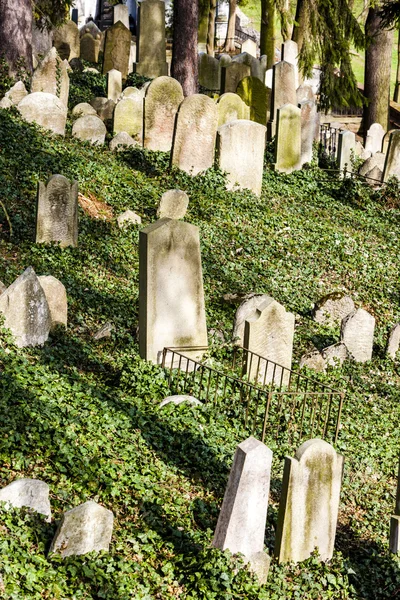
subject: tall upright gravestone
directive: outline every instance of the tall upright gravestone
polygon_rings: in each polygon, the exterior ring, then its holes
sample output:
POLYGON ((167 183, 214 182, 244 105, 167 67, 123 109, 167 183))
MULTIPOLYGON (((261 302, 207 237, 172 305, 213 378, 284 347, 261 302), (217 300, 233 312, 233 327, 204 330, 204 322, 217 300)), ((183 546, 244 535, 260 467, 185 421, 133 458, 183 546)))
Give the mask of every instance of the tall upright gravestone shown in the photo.
POLYGON ((165 2, 162 0, 143 0, 140 4, 138 16, 138 32, 137 61, 134 66, 134 71, 139 74, 152 78, 168 75, 168 64, 166 58, 165 14, 165 2))
POLYGON ((67 70, 67 63, 61 60, 54 46, 46 55, 40 63, 32 76, 31 92, 34 93, 38 92, 49 93, 59 98, 66 107, 68 105, 69 89, 69 76, 67 70))
MULTIPOLYGON (((394 130, 389 133, 388 139, 389 139, 383 176, 383 182, 387 182, 390 177, 395 176, 400 180, 400 130, 394 130)), ((385 142, 383 139, 383 146, 385 142)))
POLYGON ((78 183, 75 181, 71 184, 69 180, 61 175, 53 175, 46 185, 40 181, 38 185, 37 204, 36 237, 36 243, 49 242, 59 242, 62 247, 71 246, 77 246, 78 240, 78 183))
POLYGON ((273 76, 271 102, 271 112, 268 130, 269 139, 276 134, 277 113, 278 109, 287 104, 297 105, 297 100, 295 78, 295 69, 294 65, 285 61, 281 61, 273 65, 273 76))
POLYGON ((338 165, 340 173, 343 175, 347 173, 351 173, 353 170, 351 159, 352 159, 352 152, 354 152, 356 139, 354 133, 350 131, 340 131, 338 138, 338 165))
POLYGON ((270 110, 271 90, 264 85, 265 84, 255 77, 246 77, 239 82, 236 92, 247 106, 249 107, 251 120, 265 126, 269 120, 270 116, 270 110))
POLYGON ((251 71, 250 66, 242 63, 236 62, 231 62, 229 65, 221 67, 221 94, 229 92, 236 93, 237 87, 239 83, 242 79, 251 75, 251 71))
POLYGON ((144 102, 144 119, 143 146, 148 149, 152 150, 168 152, 171 150, 174 131, 175 119, 179 106, 184 98, 182 88, 179 82, 172 78, 167 76, 157 78, 151 82, 146 91, 144 102))
POLYGON ((97 63, 99 55, 100 47, 100 36, 93 37, 90 33, 86 33, 81 37, 80 46, 81 59, 93 63, 97 63))
POLYGON ((75 22, 71 20, 64 24, 60 27, 53 30, 53 35, 54 45, 57 50, 64 44, 68 44, 70 50, 68 58, 67 56, 68 61, 80 57, 80 35, 79 30, 75 22))
POLYGON ((300 161, 301 165, 311 162, 313 154, 313 146, 317 108, 315 102, 308 100, 306 100, 299 103, 299 107, 301 111, 301 159, 300 161))
POLYGON ((280 172, 290 173, 301 168, 301 109, 291 104, 287 104, 278 109, 277 114, 276 142, 275 147, 275 169, 280 172))
MULTIPOLYGON (((139 238, 139 346, 140 356, 146 360, 160 364, 164 347, 192 347, 207 346, 207 336, 199 232, 196 226, 183 222, 167 218, 163 218, 140 231, 139 238)), ((184 351, 184 354, 193 357, 199 355, 184 351)))
POLYGON ((129 60, 131 48, 131 41, 132 37, 128 28, 120 21, 119 21, 106 31, 105 43, 104 47, 103 66, 102 72, 105 74, 114 69, 121 72, 123 80, 126 80, 129 70, 129 60))

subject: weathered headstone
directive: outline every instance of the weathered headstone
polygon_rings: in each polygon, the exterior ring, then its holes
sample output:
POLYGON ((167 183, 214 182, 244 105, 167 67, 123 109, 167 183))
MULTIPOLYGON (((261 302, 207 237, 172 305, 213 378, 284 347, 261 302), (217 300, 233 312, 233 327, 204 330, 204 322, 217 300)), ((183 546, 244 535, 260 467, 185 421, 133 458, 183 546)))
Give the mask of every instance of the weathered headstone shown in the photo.
POLYGON ((168 152, 171 150, 174 131, 175 119, 179 106, 184 98, 182 88, 179 82, 170 77, 159 77, 151 82, 146 91, 144 102, 144 121, 143 144, 146 149, 168 152))
POLYGON ((17 508, 27 507, 38 513, 46 516, 49 522, 51 519, 51 510, 49 498, 49 487, 45 482, 36 479, 22 478, 14 481, 10 484, 0 490, 0 502, 4 502, 9 506, 17 508))
POLYGON ((94 341, 98 341, 102 339, 109 338, 111 337, 113 332, 115 332, 115 326, 110 322, 106 322, 93 336, 94 341))
POLYGON ((77 117, 91 115, 95 115, 97 114, 95 109, 88 103, 79 103, 79 104, 75 106, 72 110, 72 116, 77 117))
POLYGON ((108 551, 112 536, 114 516, 112 512, 93 501, 88 501, 81 505, 64 513, 50 548, 50 553, 59 553, 63 557, 74 555, 82 555, 90 552, 103 550, 108 551))
POLYGON ((317 108, 315 102, 311 101, 302 101, 299 105, 301 112, 301 159, 300 161, 301 165, 312 162, 314 137, 315 129, 315 121, 317 113, 317 108))
POLYGON ((282 44, 281 49, 281 60, 289 63, 293 65, 295 70, 295 89, 299 88, 299 81, 298 58, 298 47, 297 43, 293 41, 288 39, 282 44))
POLYGON ((385 163, 386 157, 384 153, 380 152, 376 152, 365 161, 361 166, 359 170, 360 175, 367 178, 367 184, 369 181, 377 180, 378 182, 382 181, 383 174, 385 163))
POLYGON ((381 152, 382 148, 382 144, 385 133, 384 129, 380 123, 373 123, 368 130, 365 143, 365 150, 370 152, 373 154, 377 152, 381 152))
POLYGON ((245 321, 256 316, 257 315, 257 311, 270 297, 266 294, 252 294, 245 298, 237 309, 235 314, 234 321, 232 338, 237 345, 243 346, 244 342, 245 321))
POLYGON ((285 385, 289 382, 292 359, 295 315, 286 311, 285 308, 269 296, 256 312, 255 316, 248 318, 245 322, 244 347, 267 360, 260 360, 255 356, 247 356, 247 362, 246 369, 249 379, 263 385, 272 382, 285 385), (271 361, 280 367, 270 363, 266 361, 271 361))
POLYGON ((348 357, 348 351, 346 346, 342 343, 338 343, 330 346, 322 350, 321 354, 325 362, 325 366, 331 366, 335 367, 337 366, 341 366, 348 357))
POLYGON ((113 69, 120 71, 122 75, 122 79, 126 80, 129 70, 129 62, 131 43, 131 33, 122 22, 119 21, 109 28, 106 32, 103 61, 103 67, 102 71, 104 75, 113 69))
POLYGON ((203 52, 198 55, 198 69, 199 85, 211 91, 216 91, 220 89, 220 61, 212 56, 203 52))
POLYGON ((89 62, 97 64, 98 63, 100 47, 100 36, 93 37, 90 33, 85 33, 80 42, 80 55, 81 59, 89 62))
POLYGON ((232 57, 232 63, 237 63, 249 66, 250 68, 250 76, 258 78, 263 84, 264 82, 265 74, 265 70, 263 64, 256 58, 247 52, 243 52, 239 54, 232 57))
POLYGON ((139 145, 129 134, 124 131, 119 132, 121 133, 117 133, 111 141, 109 146, 111 151, 118 151, 116 152, 123 151, 127 147, 133 146, 137 146, 139 145))
POLYGON ((15 339, 15 344, 19 347, 23 347, 43 345, 47 341, 51 325, 50 311, 45 294, 35 273, 32 267, 29 267, 0 296, 0 312, 5 316, 4 327, 10 329, 15 339))
POLYGON ((399 467, 397 483, 397 488, 395 508, 395 513, 391 516, 390 531, 390 539, 389 546, 390 552, 396 554, 400 554, 400 462, 399 467))
POLYGON ((391 330, 389 334, 386 349, 386 355, 394 359, 396 358, 396 355, 399 350, 400 342, 400 323, 397 323, 391 330))
POLYGON ((352 156, 354 152, 355 148, 355 134, 350 131, 340 131, 338 138, 338 167, 341 173, 350 173, 353 171, 352 160, 352 156))
POLYGON ((189 202, 189 198, 185 191, 177 189, 169 190, 162 195, 160 201, 157 211, 157 218, 183 219, 187 211, 189 202))
MULTIPOLYGON (((155 363, 160 363, 164 347, 206 347, 208 343, 205 312, 199 233, 198 228, 191 224, 176 220, 161 219, 139 232, 139 344, 140 356, 155 363)), ((185 355, 193 355, 185 351, 185 355)))
POLYGON ((130 86, 127 86, 122 92, 122 98, 132 98, 141 97, 143 100, 144 94, 138 88, 130 86))
POLYGON ((22 100, 24 98, 28 95, 28 93, 24 84, 22 81, 19 81, 11 87, 6 93, 4 97, 9 99, 11 101, 12 105, 17 106, 22 100))
POLYGON ((115 107, 115 102, 111 99, 109 99, 102 97, 92 99, 90 103, 95 110, 102 121, 107 121, 112 120, 115 107))
POLYGON ((88 141, 92 144, 104 144, 107 130, 102 120, 98 116, 90 115, 78 118, 74 123, 72 129, 72 136, 83 141, 88 141))
POLYGON ((168 64, 166 58, 165 14, 165 2, 161 0, 142 0, 139 10, 138 29, 137 61, 134 66, 134 71, 139 74, 147 77, 154 78, 168 75, 168 64))
POLYGON ((122 76, 121 72, 120 72, 115 69, 111 69, 107 74, 107 95, 108 99, 112 99, 116 103, 122 92, 122 76))
POLYGON ((193 406, 201 406, 203 403, 196 398, 192 396, 186 395, 176 395, 172 396, 169 396, 163 399, 159 405, 159 409, 169 404, 173 404, 178 406, 184 403, 187 403, 193 406))
POLYGON ((213 166, 218 122, 218 109, 214 101, 206 95, 194 94, 184 99, 177 112, 171 157, 171 164, 190 174, 195 175, 213 166))
POLYGON ((284 61, 282 61, 273 65, 273 78, 271 100, 271 109, 269 127, 269 136, 270 138, 274 136, 276 132, 277 120, 277 110, 286 104, 297 105, 296 87, 295 80, 295 69, 292 64, 284 61))
POLYGON ((353 311, 355 307, 351 297, 340 292, 333 292, 323 297, 315 303, 312 314, 314 320, 318 323, 330 326, 332 327, 341 323, 343 318, 353 311))
POLYGON ((249 120, 250 118, 250 108, 243 101, 238 94, 228 92, 219 97, 217 101, 218 115, 218 127, 223 125, 232 121, 244 119, 249 120))
POLYGON ((89 21, 79 29, 81 39, 86 33, 90 33, 93 37, 95 37, 102 34, 101 30, 98 28, 94 21, 89 21))
POLYGON ((313 439, 306 442, 297 450, 295 458, 285 457, 285 462, 275 547, 275 554, 280 562, 299 562, 307 559, 317 547, 320 558, 324 561, 332 558, 334 547, 338 514, 343 466, 343 457, 337 454, 333 447, 325 441, 318 439, 313 439))
POLYGON ((321 372, 325 371, 325 361, 322 355, 318 350, 308 352, 301 357, 299 365, 300 369, 304 367, 314 370, 317 372, 321 372))
POLYGON ((120 21, 125 25, 125 27, 129 29, 129 7, 123 4, 115 4, 113 10, 113 20, 114 24, 120 21))
POLYGON ((251 75, 251 70, 248 65, 237 62, 232 62, 227 66, 221 67, 221 82, 220 89, 222 94, 229 92, 236 93, 237 88, 239 83, 242 79, 251 75))
POLYGON ((360 308, 353 311, 343 319, 341 326, 341 342, 345 344, 354 361, 364 363, 372 358, 373 343, 375 323, 375 318, 365 310, 360 308))
POLYGON ((67 317, 68 309, 66 289, 62 282, 52 276, 39 276, 38 279, 44 291, 49 306, 51 321, 51 331, 58 326, 67 327, 67 317))
POLYGON ((296 90, 296 92, 297 104, 301 104, 303 102, 307 101, 311 101, 315 103, 316 99, 315 95, 311 86, 306 84, 301 84, 296 90))
POLYGON ((267 576, 270 562, 270 558, 264 551, 264 540, 268 506, 272 457, 272 452, 266 445, 252 437, 238 445, 235 455, 212 543, 214 547, 224 550, 229 549, 232 554, 241 553, 259 578, 260 582, 265 583, 267 576))
POLYGON ((270 91, 258 78, 252 77, 244 77, 239 83, 236 91, 245 104, 250 108, 250 120, 261 124, 266 125, 269 119, 270 113, 270 91))
POLYGON ((40 92, 35 92, 25 97, 18 105, 18 110, 23 118, 29 122, 34 122, 46 129, 64 137, 67 115, 67 106, 62 103, 60 99, 50 93, 40 92))
POLYGON ((138 215, 133 211, 128 209, 119 215, 117 218, 118 225, 120 229, 122 229, 130 225, 136 225, 141 224, 142 221, 140 216, 138 215))
POLYGON ((79 30, 76 24, 72 21, 68 21, 68 22, 53 30, 53 35, 54 45, 58 52, 60 46, 63 44, 68 44, 70 49, 69 56, 65 57, 69 60, 80 57, 80 35, 79 30))
POLYGON ((46 185, 41 182, 38 183, 37 206, 36 237, 36 243, 49 242, 59 242, 61 247, 72 246, 77 246, 78 240, 78 183, 75 181, 71 184, 69 180, 63 176, 58 174, 52 176, 46 185))
POLYGON ((395 176, 400 180, 400 130, 395 130, 390 133, 388 147, 387 151, 383 177, 383 182, 387 182, 390 177, 395 176))
POLYGON ((251 38, 247 38, 242 44, 241 49, 241 53, 246 53, 254 57, 255 59, 257 56, 257 42, 251 38))
POLYGON ((143 132, 143 98, 139 95, 132 95, 134 96, 124 97, 116 106, 114 112, 113 130, 115 133, 124 132, 128 133, 132 138, 138 142, 142 142, 143 132))
POLYGON ((276 139, 275 150, 275 169, 281 172, 290 173, 301 168, 301 109, 291 104, 287 104, 278 109, 277 114, 276 139))
POLYGON ((255 122, 244 120, 237 120, 225 124, 218 129, 217 144, 218 163, 221 170, 227 172, 227 188, 231 190, 236 188, 241 189, 249 189, 257 195, 261 195, 264 158, 266 131, 266 127, 255 122))
POLYGON ((41 92, 52 94, 60 99, 66 107, 68 105, 69 87, 69 78, 66 65, 58 56, 56 48, 53 47, 40 63, 34 72, 32 77, 31 90, 32 93, 41 92))

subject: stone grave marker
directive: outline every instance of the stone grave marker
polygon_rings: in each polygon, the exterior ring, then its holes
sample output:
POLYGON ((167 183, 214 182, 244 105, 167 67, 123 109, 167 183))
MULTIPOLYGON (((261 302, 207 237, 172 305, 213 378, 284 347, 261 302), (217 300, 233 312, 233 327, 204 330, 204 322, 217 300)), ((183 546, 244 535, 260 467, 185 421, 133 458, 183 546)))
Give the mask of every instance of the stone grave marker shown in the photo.
POLYGON ((168 152, 171 150, 174 131, 175 121, 176 114, 180 105, 184 98, 182 88, 179 82, 170 77, 158 77, 152 81, 146 90, 144 102, 144 120, 143 145, 146 149, 168 152))
POLYGON ((90 33, 86 33, 81 37, 80 46, 80 55, 81 59, 93 63, 98 63, 100 47, 100 35, 93 37, 90 33))
POLYGON ((0 502, 4 502, 9 506, 17 508, 27 507, 38 513, 46 516, 49 523, 51 520, 51 510, 49 498, 49 486, 44 482, 37 479, 22 478, 14 481, 0 490, 0 502))
POLYGON ((165 2, 161 0, 142 0, 139 10, 138 31, 137 61, 134 66, 134 71, 139 74, 147 77, 154 78, 168 75, 168 65, 166 57, 165 13, 165 2))
POLYGON ((270 112, 270 102, 271 92, 258 78, 252 77, 244 77, 239 83, 236 91, 245 104, 250 108, 250 120, 251 120, 265 126, 269 120, 270 112))
POLYGON ((92 144, 104 144, 107 131, 103 121, 98 116, 90 115, 79 117, 74 123, 72 129, 72 136, 83 141, 88 141, 92 144))
POLYGON ((113 21, 115 25, 118 21, 119 21, 123 23, 128 30, 129 28, 129 7, 123 4, 115 4, 113 10, 113 21))
POLYGON ((122 76, 121 72, 115 69, 111 69, 107 74, 107 98, 112 100, 116 103, 122 92, 122 76))
POLYGON ((277 114, 276 140, 275 157, 275 169, 281 172, 290 173, 301 168, 301 109, 291 104, 287 104, 278 109, 277 114))
POLYGON ((129 72, 129 61, 131 45, 131 34, 128 28, 120 21, 110 27, 106 32, 104 49, 102 73, 105 74, 114 69, 120 71, 122 75, 122 80, 125 81, 129 72))
POLYGON ((354 310, 355 306, 351 297, 341 292, 333 292, 323 297, 315 303, 312 314, 314 320, 318 323, 333 327, 336 325, 340 324, 345 317, 354 310))
POLYGON ((399 467, 397 483, 397 488, 395 508, 395 514, 391 516, 390 529, 390 540, 389 544, 390 552, 396 554, 400 554, 400 462, 399 467))
POLYGON ((53 29, 53 43, 58 52, 60 48, 63 44, 67 44, 69 47, 69 54, 65 58, 69 61, 75 58, 80 58, 80 33, 78 28, 76 24, 71 20, 62 25, 58 28, 53 29))
POLYGON ((383 173, 385 164, 386 156, 383 152, 376 152, 366 160, 361 166, 359 170, 359 174, 367 178, 367 183, 372 182, 373 184, 373 180, 382 181, 383 173))
MULTIPOLYGON (((160 364, 164 347, 206 347, 208 343, 205 310, 199 235, 199 229, 195 226, 181 221, 164 218, 141 230, 139 234, 139 349, 141 358, 160 364)), ((193 353, 184 351, 185 355, 193 356, 193 353)))
POLYGON ((289 39, 282 44, 281 49, 281 60, 293 65, 295 70, 295 89, 299 88, 299 81, 298 58, 298 47, 297 43, 289 39))
POLYGON ((351 173, 353 170, 352 162, 351 160, 355 150, 355 135, 353 132, 345 130, 347 131, 340 131, 338 138, 338 166, 341 173, 351 173))
POLYGON ((311 86, 303 83, 296 90, 297 106, 303 102, 310 101, 315 103, 316 99, 315 95, 311 86))
POLYGON ((138 215, 133 211, 128 209, 119 215, 117 218, 118 225, 120 229, 124 229, 126 227, 130 225, 136 225, 141 224, 142 221, 140 216, 138 215))
POLYGON ((67 317, 68 309, 66 289, 62 282, 52 276, 39 276, 38 278, 46 297, 50 311, 51 325, 51 330, 54 330, 58 326, 67 327, 67 317))
POLYGON ((139 145, 129 134, 124 131, 119 132, 121 133, 117 133, 111 141, 109 147, 111 151, 118 151, 116 152, 123 151, 127 147, 133 146, 137 146, 139 145))
POLYGON ((300 164, 310 163, 312 161, 313 151, 313 145, 315 130, 315 123, 317 112, 317 108, 315 102, 311 101, 302 101, 299 105, 301 112, 301 155, 300 164))
POLYGON ((394 360, 399 349, 400 343, 400 323, 397 323, 391 330, 389 334, 386 349, 386 355, 390 357, 394 360))
POLYGON ((218 109, 214 101, 206 95, 194 94, 185 98, 179 107, 177 112, 171 157, 171 164, 190 174, 195 175, 213 166, 218 122, 218 109))
POLYGON ((372 357, 375 322, 375 318, 365 310, 360 308, 353 311, 342 320, 341 329, 341 342, 345 344, 349 353, 356 362, 364 362, 369 361, 372 357))
POLYGON ((241 48, 241 53, 246 53, 254 57, 255 59, 257 56, 257 45, 256 41, 250 38, 249 38, 243 42, 241 48))
POLYGON ((81 39, 86 33, 90 33, 94 38, 98 35, 102 35, 101 31, 97 26, 94 21, 89 21, 79 29, 81 39))
POLYGON ((217 101, 218 115, 218 127, 223 125, 232 121, 244 119, 249 120, 250 118, 250 109, 243 101, 238 94, 228 92, 219 97, 217 101))
POLYGON ((97 114, 102 121, 108 121, 112 119, 114 111, 116 104, 112 99, 109 99, 102 97, 92 99, 90 103, 95 110, 97 114))
POLYGON ((252 437, 238 445, 235 455, 212 543, 214 547, 224 550, 229 549, 232 554, 239 553, 243 554, 250 567, 258 576, 261 583, 265 583, 269 571, 270 557, 264 551, 264 539, 266 524, 269 495, 272 456, 272 452, 266 445, 252 437))
POLYGON ((338 366, 342 366, 343 362, 348 358, 348 351, 346 346, 342 343, 338 343, 330 346, 322 350, 322 356, 324 359, 326 366, 330 366, 334 367, 338 366))
POLYGON ((277 110, 287 104, 297 105, 296 87, 295 80, 295 69, 293 65, 285 61, 281 61, 273 65, 273 77, 271 99, 271 109, 269 127, 269 136, 270 138, 274 136, 276 132, 277 120, 277 110))
POLYGON ((52 176, 46 184, 38 182, 36 229, 36 243, 40 243, 59 242, 61 247, 72 246, 77 246, 78 240, 78 184, 75 180, 71 183, 68 179, 61 175, 57 174, 52 176))
POLYGON ((116 106, 114 112, 113 131, 116 133, 125 132, 138 142, 142 142, 143 130, 143 98, 139 95, 124 97, 116 106))
POLYGON ((19 81, 15 84, 6 92, 4 97, 9 99, 12 105, 17 106, 22 100, 24 98, 28 95, 28 93, 24 84, 22 81, 19 81))
POLYGON ((264 84, 265 74, 265 69, 263 64, 256 58, 247 52, 243 52, 239 54, 232 57, 232 63, 236 63, 246 65, 250 67, 250 76, 258 78, 264 84))
POLYGON ((285 457, 282 492, 279 508, 278 523, 275 546, 275 554, 280 562, 300 562, 307 559, 317 547, 322 561, 331 559, 333 555, 340 497, 343 466, 343 457, 337 454, 333 447, 325 441, 318 439, 313 439, 306 442, 298 449, 294 458, 285 457))
POLYGON ((51 94, 59 98, 66 107, 68 105, 69 87, 69 78, 66 64, 60 58, 54 46, 46 55, 40 63, 32 76, 31 93, 42 92, 51 94))
POLYGON ((220 88, 221 94, 229 92, 236 93, 237 88, 239 83, 242 79, 251 75, 251 70, 249 66, 245 64, 238 62, 232 62, 226 66, 221 67, 221 84, 220 88))
POLYGON ((162 195, 160 201, 157 211, 157 218, 184 219, 189 203, 189 198, 185 191, 177 189, 169 190, 162 195))
POLYGON ((315 370, 317 372, 324 372, 326 367, 324 358, 321 353, 317 350, 313 350, 305 354, 301 357, 299 365, 300 369, 304 367, 315 370))
POLYGON ((386 155, 386 159, 384 169, 383 182, 387 182, 390 177, 395 176, 400 180, 400 130, 395 130, 391 132, 390 131, 388 147, 386 155))
POLYGON ((75 106, 72 110, 72 116, 77 117, 91 115, 97 115, 96 110, 88 103, 79 103, 79 104, 75 106))
POLYGON ((373 123, 368 130, 365 143, 365 151, 370 152, 373 154, 378 152, 381 153, 383 140, 385 133, 384 129, 380 123, 373 123))
POLYGON ((262 305, 256 310, 256 314, 245 320, 244 347, 254 353, 270 361, 277 363, 278 367, 256 357, 247 356, 246 370, 249 380, 254 381, 263 385, 273 382, 279 385, 285 385, 289 382, 292 359, 295 315, 286 311, 285 308, 269 296, 262 305))
POLYGON ((253 294, 242 301, 235 313, 232 337, 236 345, 243 346, 244 342, 245 321, 257 315, 257 311, 270 297, 266 294, 253 294))
POLYGON ((14 337, 16 345, 21 348, 25 347, 42 345, 47 341, 51 325, 51 319, 49 307, 42 287, 32 267, 28 267, 21 276, 20 276, 0 295, 0 311, 5 316, 4 326, 10 330, 14 337))
POLYGON ((212 91, 216 91, 220 89, 220 61, 212 56, 209 55, 203 52, 198 55, 198 72, 199 82, 200 86, 212 91))
POLYGON ((40 92, 36 92, 26 96, 18 105, 18 110, 23 118, 28 122, 34 122, 42 127, 59 135, 64 136, 67 116, 67 106, 62 103, 60 99, 50 93, 40 92))

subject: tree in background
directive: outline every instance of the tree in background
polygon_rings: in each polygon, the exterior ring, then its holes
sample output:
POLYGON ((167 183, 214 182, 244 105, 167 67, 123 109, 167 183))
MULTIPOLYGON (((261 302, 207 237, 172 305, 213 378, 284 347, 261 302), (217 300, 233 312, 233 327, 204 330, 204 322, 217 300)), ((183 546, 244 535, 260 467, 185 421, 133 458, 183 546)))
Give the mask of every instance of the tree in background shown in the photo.
POLYGON ((396 28, 398 32, 397 59, 397 65, 396 80, 393 100, 398 103, 400 102, 400 1, 396 0, 386 0, 382 5, 379 14, 382 20, 382 26, 388 29, 392 28, 396 28))
POLYGON ((229 11, 227 32, 224 47, 224 52, 231 53, 235 51, 235 41, 236 19, 236 14, 237 0, 229 0, 229 11))
POLYGON ((197 48, 198 32, 199 6, 197 1, 189 0, 174 0, 173 15, 173 48, 171 68, 171 75, 181 83, 185 97, 197 93, 198 89, 198 55, 197 48))
POLYGON ((215 18, 216 14, 217 0, 209 0, 209 15, 208 20, 207 43, 207 54, 214 56, 214 49, 215 27, 215 18))
POLYGON ((271 69, 275 61, 275 46, 276 42, 275 19, 276 15, 275 0, 261 0, 261 27, 260 50, 260 55, 267 55, 267 68, 271 69))

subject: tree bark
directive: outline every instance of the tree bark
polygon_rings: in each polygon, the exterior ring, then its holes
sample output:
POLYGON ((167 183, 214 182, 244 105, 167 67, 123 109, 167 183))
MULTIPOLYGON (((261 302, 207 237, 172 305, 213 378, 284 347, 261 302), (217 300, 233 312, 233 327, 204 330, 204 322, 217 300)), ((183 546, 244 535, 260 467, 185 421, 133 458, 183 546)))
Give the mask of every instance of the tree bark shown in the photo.
POLYGON ((275 61, 275 43, 276 39, 275 24, 275 5, 274 0, 261 0, 261 25, 260 48, 260 55, 267 55, 267 69, 271 69, 275 61))
POLYGON ((225 52, 229 53, 233 53, 235 50, 235 36, 236 14, 236 8, 237 0, 229 0, 229 12, 227 32, 224 47, 225 52))
POLYGON ((374 122, 380 123, 387 131, 389 123, 390 84, 391 72, 391 61, 393 34, 393 30, 383 29, 381 23, 381 19, 379 15, 379 6, 374 8, 370 8, 368 14, 365 26, 365 31, 367 39, 367 46, 365 54, 365 66, 364 89, 365 96, 368 100, 368 104, 365 108, 364 113, 364 129, 366 132, 374 122))
POLYGON ((398 34, 397 55, 397 65, 396 80, 394 94, 394 98, 393 98, 396 103, 399 103, 400 97, 400 30, 398 30, 398 34))
POLYGON ((307 12, 307 0, 298 0, 297 2, 294 28, 293 26, 292 40, 296 42, 298 46, 298 51, 300 54, 304 39, 304 34, 306 26, 307 12))
POLYGON ((208 23, 209 15, 209 8, 210 0, 198 0, 199 6, 199 14, 198 37, 198 44, 202 44, 205 46, 207 42, 208 23))
POLYGON ((8 63, 10 74, 15 74, 18 66, 18 61, 23 62, 27 72, 32 73, 32 33, 33 17, 31 0, 20 0, 16 3, 15 0, 0 0, 0 56, 3 55, 8 63))
POLYGON ((198 22, 199 14, 197 1, 189 0, 174 0, 173 27, 173 51, 171 69, 171 75, 181 83, 185 97, 197 93, 198 89, 198 55, 197 51, 198 33, 198 22))
POLYGON ((209 9, 208 27, 207 38, 207 49, 206 47, 207 54, 214 56, 214 49, 215 27, 215 18, 216 12, 217 0, 210 0, 209 9))

